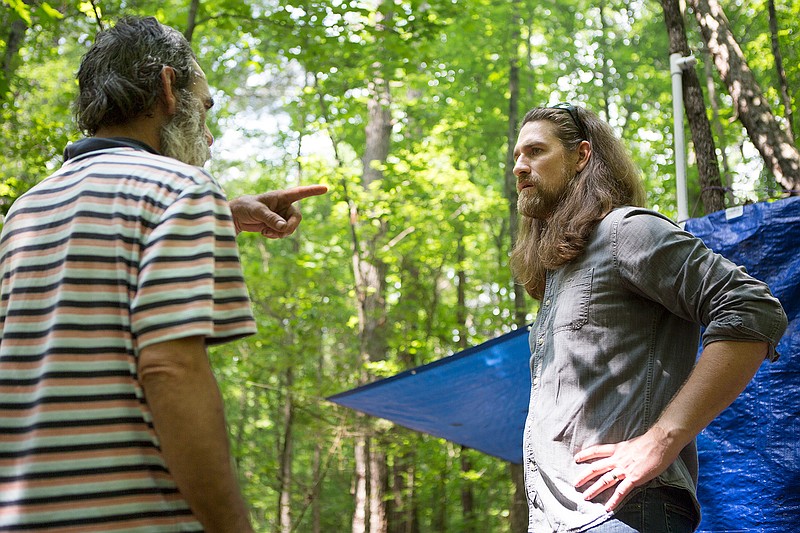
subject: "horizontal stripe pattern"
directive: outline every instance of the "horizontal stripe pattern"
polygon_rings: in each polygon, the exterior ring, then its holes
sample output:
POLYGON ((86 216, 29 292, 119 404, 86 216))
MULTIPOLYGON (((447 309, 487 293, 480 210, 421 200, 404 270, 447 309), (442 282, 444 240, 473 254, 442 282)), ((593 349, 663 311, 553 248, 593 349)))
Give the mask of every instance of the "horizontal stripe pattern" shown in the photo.
POLYGON ((14 202, 0 237, 0 531, 201 531, 165 467, 137 374, 136 354, 147 345, 202 334, 209 343, 223 342, 253 333, 255 328, 239 261, 231 215, 223 192, 205 171, 160 156, 128 148, 98 150, 66 162, 60 170, 14 202))

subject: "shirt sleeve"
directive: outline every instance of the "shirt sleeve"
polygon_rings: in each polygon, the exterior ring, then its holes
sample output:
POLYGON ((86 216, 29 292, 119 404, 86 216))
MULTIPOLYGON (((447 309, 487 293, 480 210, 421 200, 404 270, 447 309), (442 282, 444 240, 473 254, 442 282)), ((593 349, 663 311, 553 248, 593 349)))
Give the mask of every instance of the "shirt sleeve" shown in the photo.
POLYGON ((144 240, 141 250, 137 291, 132 303, 131 327, 139 350, 151 344, 193 336, 204 336, 208 345, 224 342, 255 333, 255 326, 241 268, 230 209, 225 197, 210 177, 183 190, 179 195, 163 212, 158 223, 144 240))
POLYGON ((702 339, 704 347, 713 342, 721 340, 760 341, 769 343, 768 359, 772 361, 778 358, 775 348, 787 326, 787 318, 781 304, 771 293, 767 285, 747 274, 744 268, 735 264, 706 247, 702 240, 681 229, 670 220, 654 212, 641 209, 626 211, 612 229, 612 243, 615 265, 624 283, 632 290, 642 296, 657 302, 681 318, 701 324, 705 329, 702 339))

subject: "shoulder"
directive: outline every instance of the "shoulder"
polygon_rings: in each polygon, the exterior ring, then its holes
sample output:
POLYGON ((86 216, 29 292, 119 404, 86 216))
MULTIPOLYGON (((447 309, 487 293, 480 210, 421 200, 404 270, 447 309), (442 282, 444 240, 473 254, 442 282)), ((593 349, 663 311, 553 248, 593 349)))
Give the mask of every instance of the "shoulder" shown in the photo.
POLYGON ((169 157, 129 147, 116 146, 87 151, 67 160, 56 175, 69 175, 89 172, 94 175, 124 177, 130 176, 137 177, 146 177, 151 179, 172 182, 177 180, 189 183, 218 185, 211 175, 202 168, 190 165, 169 157))
POLYGON ((676 223, 665 215, 650 209, 639 207, 627 206, 613 209, 604 219, 601 224, 616 226, 622 225, 629 226, 665 226, 681 229, 676 223))
POLYGON ((606 216, 601 225, 604 229, 603 240, 609 248, 616 268, 622 271, 629 269, 633 272, 646 268, 652 269, 659 265, 676 265, 686 257, 705 249, 702 241, 685 231, 676 223, 664 215, 653 210, 637 207, 622 207, 614 210, 606 216))
POLYGON ((224 202, 225 196, 220 186, 212 176, 202 168, 189 165, 175 159, 157 154, 126 148, 111 148, 94 152, 91 157, 87 157, 68 162, 61 170, 62 177, 72 174, 76 177, 91 176, 93 180, 102 180, 108 183, 117 183, 113 186, 116 191, 135 196, 149 198, 160 204, 169 204, 181 197, 196 195, 211 197, 224 202))
POLYGON ((613 243, 628 242, 643 245, 648 243, 655 244, 666 239, 683 238, 694 239, 692 235, 685 231, 676 223, 665 215, 649 209, 638 207, 621 207, 613 210, 604 218, 600 225, 613 243))
POLYGON ((174 179, 180 180, 190 184, 205 186, 219 187, 213 177, 203 168, 190 165, 169 157, 140 151, 122 149, 114 155, 116 162, 134 168, 138 168, 144 172, 148 172, 156 176, 169 176, 174 179))

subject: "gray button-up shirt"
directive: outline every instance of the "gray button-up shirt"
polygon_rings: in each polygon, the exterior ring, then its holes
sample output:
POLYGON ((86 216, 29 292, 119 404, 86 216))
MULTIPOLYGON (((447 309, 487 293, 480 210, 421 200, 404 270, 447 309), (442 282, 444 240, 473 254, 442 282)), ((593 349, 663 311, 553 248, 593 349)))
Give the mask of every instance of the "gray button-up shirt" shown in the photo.
MULTIPOLYGON (((581 466, 574 463, 574 454, 590 445, 621 442, 640 435, 650 428, 686 379, 695 364, 701 325, 705 327, 703 345, 719 340, 768 341, 770 361, 778 357, 774 349, 787 325, 786 314, 766 286, 658 213, 638 208, 619 208, 608 215, 594 231, 582 256, 548 274, 538 316, 530 335, 532 385, 528 417, 524 433, 525 480, 530 510, 530 532, 582 531, 609 518, 604 506, 612 490, 587 503, 573 484, 580 476, 581 466)), ((696 443, 692 442, 666 471, 650 483, 687 489, 694 497, 698 471, 696 443)))

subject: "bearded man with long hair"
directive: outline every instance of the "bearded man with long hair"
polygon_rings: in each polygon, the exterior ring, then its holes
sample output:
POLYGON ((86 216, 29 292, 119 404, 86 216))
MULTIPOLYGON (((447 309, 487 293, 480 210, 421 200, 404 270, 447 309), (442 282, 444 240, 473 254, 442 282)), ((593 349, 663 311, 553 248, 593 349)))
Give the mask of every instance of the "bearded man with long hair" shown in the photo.
POLYGON ((787 324, 784 310, 765 285, 708 248, 664 216, 644 208, 645 196, 639 171, 611 127, 589 110, 568 104, 534 108, 524 117, 514 152, 520 217, 519 234, 509 262, 516 279, 541 304, 530 334, 532 388, 523 446, 530 532, 569 531, 658 533, 695 531, 701 518, 696 493, 698 470, 695 436, 741 393, 763 361, 777 359, 775 348, 787 324), (695 364, 701 329, 703 352, 695 364))

